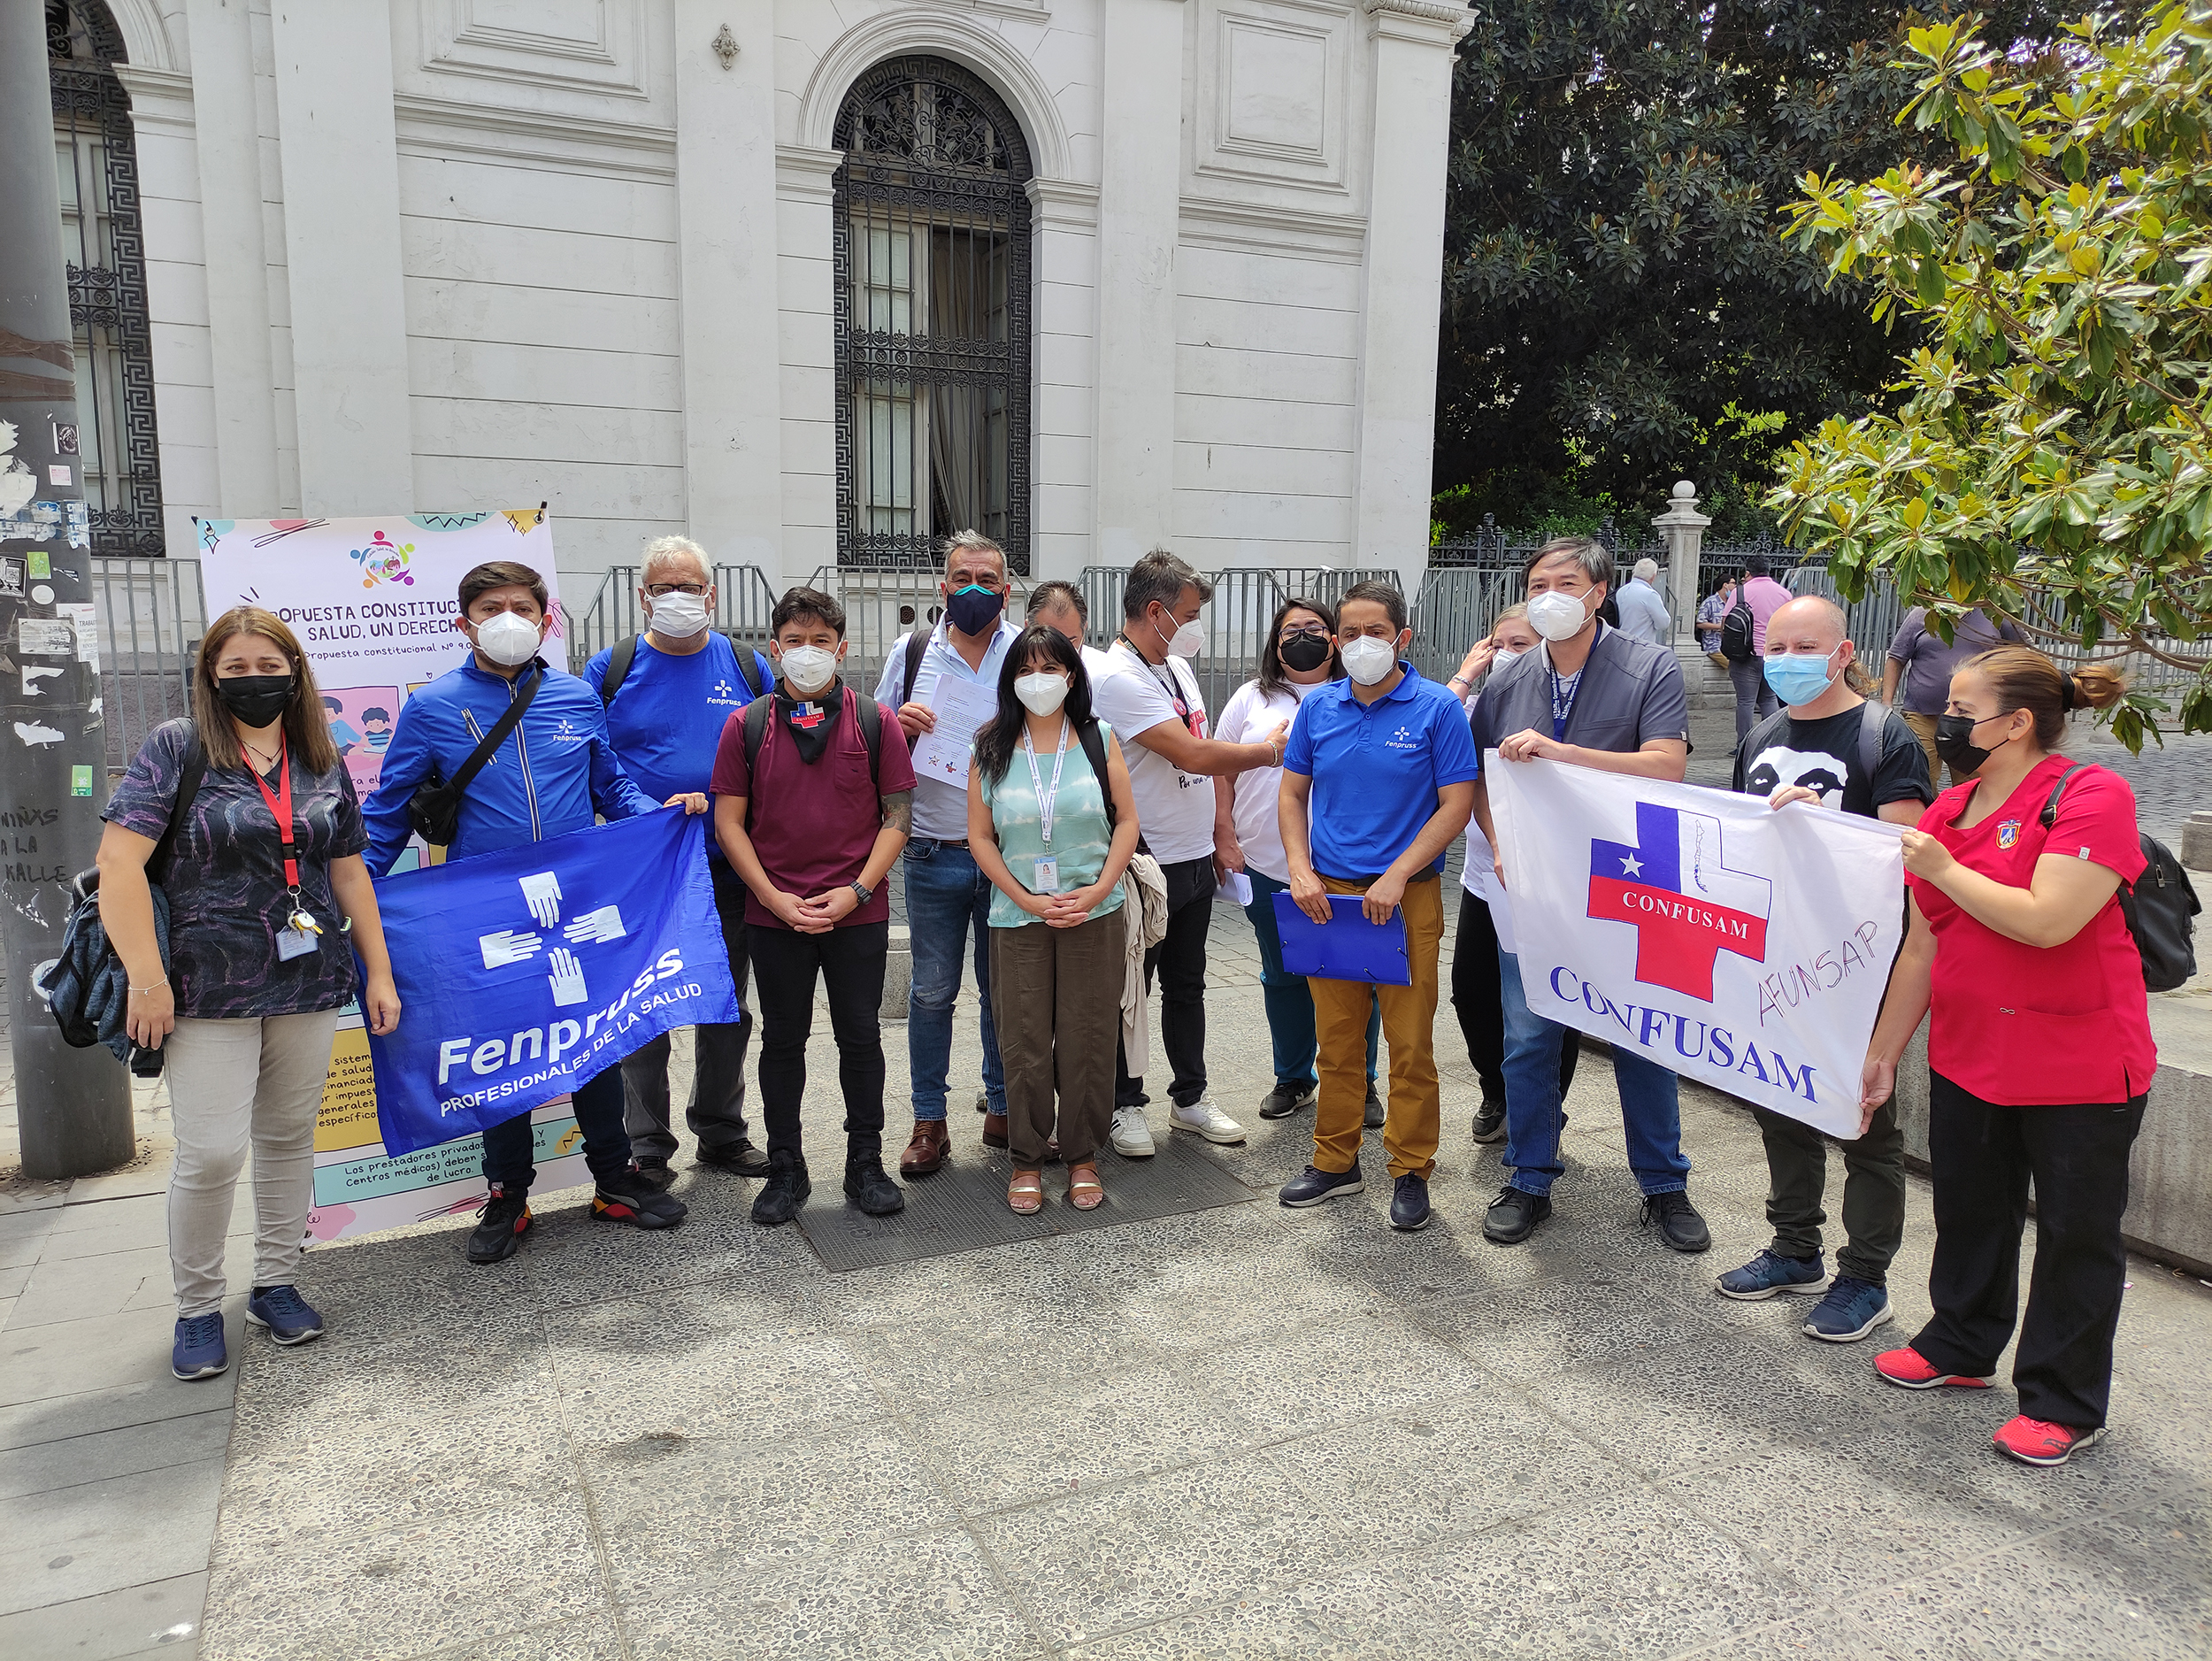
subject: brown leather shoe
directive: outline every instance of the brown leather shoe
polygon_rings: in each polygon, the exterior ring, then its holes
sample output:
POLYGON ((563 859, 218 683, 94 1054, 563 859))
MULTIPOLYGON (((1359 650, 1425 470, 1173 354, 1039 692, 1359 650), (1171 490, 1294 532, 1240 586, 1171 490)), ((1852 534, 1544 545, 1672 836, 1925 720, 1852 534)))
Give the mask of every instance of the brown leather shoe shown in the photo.
POLYGON ((1010 1145, 1009 1131, 1007 1116, 1001 1114, 987 1114, 984 1119, 981 1140, 985 1147, 998 1150, 1007 1150, 1010 1145))
POLYGON ((902 1177, 910 1178, 934 1173, 949 1156, 949 1139, 946 1121, 940 1119, 917 1119, 911 1138, 901 1157, 898 1167, 902 1177))

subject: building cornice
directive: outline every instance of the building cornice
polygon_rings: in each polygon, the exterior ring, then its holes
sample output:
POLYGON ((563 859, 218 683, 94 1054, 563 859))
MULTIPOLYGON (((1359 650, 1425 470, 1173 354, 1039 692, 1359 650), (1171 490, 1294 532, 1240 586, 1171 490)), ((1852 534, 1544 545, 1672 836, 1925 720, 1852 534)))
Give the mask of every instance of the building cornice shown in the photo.
POLYGON ((1179 204, 1179 241, 1185 244, 1221 248, 1237 251, 1320 258, 1355 264, 1363 257, 1367 232, 1366 220, 1359 216, 1186 196, 1179 204))
POLYGON ((1474 27, 1475 15, 1467 6, 1443 0, 1362 0, 1362 8, 1371 19, 1371 33, 1393 32, 1403 38, 1435 38, 1444 44, 1455 44, 1474 27))
POLYGON ((394 99, 400 150, 412 153, 487 155, 614 176, 664 179, 676 173, 675 130, 636 123, 527 112, 411 94, 397 94, 394 99))

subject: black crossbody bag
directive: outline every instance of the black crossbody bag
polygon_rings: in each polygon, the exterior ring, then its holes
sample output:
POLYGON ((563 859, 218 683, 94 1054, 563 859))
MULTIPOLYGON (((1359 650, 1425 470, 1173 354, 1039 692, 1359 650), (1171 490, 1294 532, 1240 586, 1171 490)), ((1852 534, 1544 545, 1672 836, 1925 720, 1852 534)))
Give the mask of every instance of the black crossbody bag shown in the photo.
POLYGON ((428 843, 449 847, 457 835, 460 808, 469 785, 518 723, 543 681, 545 671, 539 664, 528 681, 515 692, 509 706, 449 781, 443 779, 434 766, 409 799, 408 813, 411 827, 428 843))

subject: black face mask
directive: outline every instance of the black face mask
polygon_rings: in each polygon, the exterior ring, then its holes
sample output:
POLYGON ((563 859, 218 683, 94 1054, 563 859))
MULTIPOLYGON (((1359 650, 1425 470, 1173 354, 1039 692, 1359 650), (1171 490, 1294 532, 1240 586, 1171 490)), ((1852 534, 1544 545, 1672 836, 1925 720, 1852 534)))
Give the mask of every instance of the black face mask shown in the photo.
MULTIPOLYGON (((1976 746, 1970 740, 1978 726, 2002 717, 1976 719, 1969 716, 1947 713, 1936 717, 1933 746, 1940 760, 1962 772, 1978 772, 1993 751, 1976 746)), ((2008 735, 1998 747, 2011 741, 2008 735)))
POLYGON ((292 674, 240 676, 216 680, 215 686, 219 697, 232 715, 250 727, 264 727, 281 716, 291 697, 295 681, 292 674))
POLYGON ((1289 668, 1301 673, 1312 672, 1328 660, 1331 650, 1328 640, 1302 633, 1279 647, 1280 660, 1289 668))

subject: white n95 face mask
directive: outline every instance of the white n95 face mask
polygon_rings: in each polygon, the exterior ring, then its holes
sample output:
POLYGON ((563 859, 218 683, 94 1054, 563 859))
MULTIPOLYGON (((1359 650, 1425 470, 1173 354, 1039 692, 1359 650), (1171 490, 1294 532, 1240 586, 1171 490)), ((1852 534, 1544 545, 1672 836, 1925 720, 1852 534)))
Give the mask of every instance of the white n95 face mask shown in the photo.
POLYGON ((476 644, 484 656, 501 665, 511 667, 526 664, 537 654, 542 640, 542 629, 513 612, 505 611, 477 626, 476 644))
POLYGON ((1178 627, 1171 637, 1160 633, 1156 625, 1153 626, 1156 634, 1166 642, 1165 649, 1169 656, 1187 659, 1195 658, 1203 651, 1206 642, 1205 631, 1199 620, 1194 619, 1178 627))
POLYGON ((1517 650, 1507 648, 1498 648, 1494 652, 1491 665, 1494 672, 1509 665, 1523 654, 1517 650))
POLYGON ((1388 675, 1396 662, 1394 642, 1363 636, 1340 646, 1340 656, 1349 676, 1357 683, 1363 686, 1374 685, 1388 675))
POLYGON ((1588 616, 1582 598, 1557 592, 1546 592, 1532 597, 1527 603, 1528 619, 1532 627, 1547 641, 1560 642, 1571 638, 1584 627, 1588 616))
POLYGON ((703 597, 677 593, 671 594, 650 600, 649 622, 650 629, 673 639, 685 639, 695 635, 708 627, 709 616, 703 597))
POLYGON ((828 687, 836 675, 838 658, 834 652, 815 646, 801 646, 785 650, 781 654, 780 663, 781 673, 792 689, 810 699, 828 687))
POLYGON ((1040 717, 1048 716, 1061 708, 1069 691, 1070 682, 1067 675, 1050 672, 1037 672, 1018 676, 1014 682, 1015 694, 1025 708, 1040 717))

